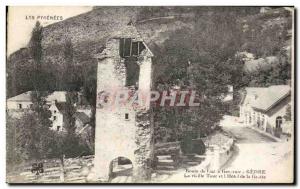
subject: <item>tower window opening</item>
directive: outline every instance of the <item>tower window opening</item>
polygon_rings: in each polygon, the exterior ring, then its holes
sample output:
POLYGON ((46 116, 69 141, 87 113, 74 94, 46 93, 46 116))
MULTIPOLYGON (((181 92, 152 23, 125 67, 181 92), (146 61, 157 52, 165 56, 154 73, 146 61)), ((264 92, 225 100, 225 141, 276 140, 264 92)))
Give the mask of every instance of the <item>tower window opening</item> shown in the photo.
POLYGON ((135 59, 133 58, 128 58, 125 60, 126 74, 126 86, 133 86, 138 87, 138 83, 140 68, 135 59))
POLYGON ((128 120, 129 118, 129 114, 127 113, 125 113, 125 120, 128 120))
POLYGON ((139 56, 142 51, 146 48, 142 41, 134 41, 130 38, 121 38, 120 40, 119 53, 122 58, 129 57, 135 57, 139 56))

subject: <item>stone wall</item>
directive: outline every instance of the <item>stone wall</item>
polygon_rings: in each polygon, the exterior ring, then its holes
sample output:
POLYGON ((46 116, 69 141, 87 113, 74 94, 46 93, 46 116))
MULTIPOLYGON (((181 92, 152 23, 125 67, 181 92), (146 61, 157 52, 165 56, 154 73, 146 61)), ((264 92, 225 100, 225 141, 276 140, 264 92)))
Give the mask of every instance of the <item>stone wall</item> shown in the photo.
POLYGON ((153 158, 154 141, 153 140, 153 129, 151 121, 151 114, 150 110, 144 110, 146 111, 141 111, 137 112, 136 120, 136 124, 137 128, 136 129, 135 138, 136 148, 134 152, 135 158, 135 165, 133 173, 134 179, 137 182, 142 182, 147 180, 151 178, 151 165, 153 158))
POLYGON ((209 155, 212 156, 210 166, 211 169, 213 169, 217 170, 223 167, 227 161, 231 158, 234 151, 234 140, 232 139, 230 139, 227 141, 222 145, 221 146, 215 145, 212 146, 212 150, 210 151, 209 155))

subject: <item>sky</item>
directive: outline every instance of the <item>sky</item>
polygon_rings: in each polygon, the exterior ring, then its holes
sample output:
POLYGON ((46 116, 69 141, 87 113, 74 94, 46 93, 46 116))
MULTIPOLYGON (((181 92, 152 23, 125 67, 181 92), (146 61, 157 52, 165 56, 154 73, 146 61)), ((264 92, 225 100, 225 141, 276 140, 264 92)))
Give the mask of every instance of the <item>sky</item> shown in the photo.
POLYGON ((66 19, 92 10, 92 6, 69 6, 65 7, 61 6, 34 6, 36 7, 28 6, 14 6, 8 8, 7 23, 7 56, 21 48, 26 47, 30 39, 32 30, 36 22, 39 20, 43 27, 66 19))

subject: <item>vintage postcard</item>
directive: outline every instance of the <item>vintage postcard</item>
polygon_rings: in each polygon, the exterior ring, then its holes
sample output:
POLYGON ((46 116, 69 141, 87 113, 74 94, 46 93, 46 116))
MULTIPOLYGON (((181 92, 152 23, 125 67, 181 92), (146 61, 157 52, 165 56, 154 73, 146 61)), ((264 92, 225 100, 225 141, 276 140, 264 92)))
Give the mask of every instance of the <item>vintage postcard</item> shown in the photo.
POLYGON ((166 6, 149 7, 145 6, 102 6, 63 7, 55 6, 8 6, 7 12, 6 113, 6 182, 11 184, 18 183, 152 183, 225 183, 294 183, 294 146, 295 142, 294 123, 294 7, 257 7, 166 6))

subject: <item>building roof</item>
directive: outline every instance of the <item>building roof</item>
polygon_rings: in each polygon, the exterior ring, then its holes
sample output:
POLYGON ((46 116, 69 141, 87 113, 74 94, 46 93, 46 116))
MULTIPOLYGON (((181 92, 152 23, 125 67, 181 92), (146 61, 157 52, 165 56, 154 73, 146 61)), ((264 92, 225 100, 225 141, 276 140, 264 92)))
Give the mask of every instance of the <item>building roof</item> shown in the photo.
POLYGON ((267 111, 270 109, 286 97, 290 95, 290 86, 288 85, 273 85, 275 86, 271 86, 260 92, 260 93, 257 99, 253 104, 252 107, 256 109, 261 109, 259 110, 267 111))
POLYGON ((54 92, 49 95, 48 94, 47 101, 53 101, 57 100, 59 102, 66 102, 66 96, 67 92, 65 91, 54 91, 54 92))
POLYGON ((255 101, 255 97, 259 97, 257 96, 266 88, 260 87, 246 87, 245 90, 245 92, 242 99, 241 104, 246 104, 244 105, 250 104, 250 105, 254 103, 255 101))
POLYGON ((83 124, 89 123, 90 122, 90 118, 89 117, 86 113, 82 112, 76 112, 74 115, 76 119, 80 120, 83 124))
POLYGON ((55 105, 60 112, 64 114, 66 113, 67 104, 63 102, 64 103, 55 103, 55 105))
POLYGON ((268 111, 286 97, 290 95, 290 86, 288 85, 272 85, 274 86, 266 87, 259 87, 261 88, 253 87, 247 87, 246 90, 246 95, 242 102, 244 104, 249 104, 251 107, 259 110, 268 111))
MULTIPOLYGON (((134 40, 135 41, 139 41, 143 43, 146 49, 142 51, 141 56, 147 56, 152 57, 154 56, 152 52, 143 39, 141 35, 138 31, 136 27, 131 22, 126 25, 121 24, 119 28, 121 29, 115 31, 110 34, 112 36, 108 39, 107 43, 110 39, 129 38, 130 38, 134 40)), ((103 59, 104 58, 112 56, 110 51, 111 51, 110 47, 107 47, 108 42, 106 45, 106 48, 100 53, 94 55, 95 58, 103 59)))
MULTIPOLYGON (((55 101, 60 102, 66 102, 66 91, 55 91, 51 93, 47 96, 46 101, 50 101, 49 102, 57 100, 55 101)), ((9 101, 22 101, 31 102, 31 95, 33 91, 28 91, 26 92, 25 92, 16 96, 12 97, 6 100, 9 101)))
POLYGON ((12 97, 6 100, 9 101, 31 101, 31 95, 32 91, 29 91, 25 92, 16 96, 12 97))

